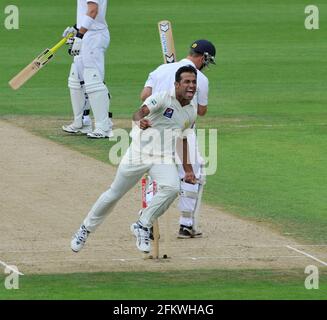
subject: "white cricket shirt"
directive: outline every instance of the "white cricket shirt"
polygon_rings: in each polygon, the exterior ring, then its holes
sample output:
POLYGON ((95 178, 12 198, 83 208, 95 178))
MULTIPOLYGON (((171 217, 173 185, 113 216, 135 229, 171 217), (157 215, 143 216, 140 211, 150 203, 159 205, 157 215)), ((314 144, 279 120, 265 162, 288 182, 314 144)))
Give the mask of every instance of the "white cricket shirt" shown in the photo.
MULTIPOLYGON (((157 69, 150 73, 144 87, 152 87, 152 94, 163 91, 170 91, 174 86, 175 78, 175 74, 178 69, 183 66, 190 65, 196 69, 196 67, 192 61, 186 58, 174 63, 160 65, 157 69)), ((208 99, 209 83, 208 79, 201 71, 197 70, 197 90, 195 99, 199 105, 208 106, 208 99)))
POLYGON ((142 106, 146 105, 150 111, 149 115, 144 118, 151 121, 151 126, 145 130, 140 129, 138 126, 134 126, 131 134, 134 151, 138 149, 141 153, 150 155, 174 157, 175 151, 175 143, 176 137, 180 137, 187 136, 191 131, 185 129, 191 129, 196 119, 197 115, 195 110, 196 102, 194 99, 187 105, 182 107, 180 103, 175 96, 175 87, 173 90, 161 92, 152 95, 145 100, 142 106))
POLYGON ((108 27, 106 20, 107 2, 107 0, 91 0, 93 1, 85 0, 77 0, 77 26, 78 30, 81 26, 81 23, 82 19, 87 13, 88 8, 87 3, 89 2, 93 2, 97 4, 98 4, 98 13, 96 17, 94 22, 88 30, 93 31, 107 29, 108 27))

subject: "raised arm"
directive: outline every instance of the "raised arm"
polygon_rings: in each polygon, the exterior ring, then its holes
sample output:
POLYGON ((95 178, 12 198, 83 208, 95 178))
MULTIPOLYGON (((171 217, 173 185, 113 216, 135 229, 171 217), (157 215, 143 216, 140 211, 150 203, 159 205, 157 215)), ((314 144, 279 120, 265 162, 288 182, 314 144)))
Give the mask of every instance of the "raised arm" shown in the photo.
POLYGON ((140 95, 141 100, 144 101, 145 101, 145 99, 149 97, 152 93, 152 88, 150 87, 144 87, 140 95))
POLYGON ((148 129, 146 128, 151 127, 151 123, 148 119, 144 119, 150 112, 149 108, 145 105, 143 105, 138 111, 133 114, 133 121, 135 121, 139 127, 143 130, 148 129))

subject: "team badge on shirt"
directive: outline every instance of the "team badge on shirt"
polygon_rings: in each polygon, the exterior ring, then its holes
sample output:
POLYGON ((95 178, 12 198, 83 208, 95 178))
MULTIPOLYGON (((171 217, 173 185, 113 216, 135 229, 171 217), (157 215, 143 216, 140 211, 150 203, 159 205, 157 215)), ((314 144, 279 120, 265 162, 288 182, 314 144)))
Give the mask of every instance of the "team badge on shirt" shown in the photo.
POLYGON ((172 108, 167 108, 164 113, 163 115, 168 118, 172 118, 174 111, 172 108))

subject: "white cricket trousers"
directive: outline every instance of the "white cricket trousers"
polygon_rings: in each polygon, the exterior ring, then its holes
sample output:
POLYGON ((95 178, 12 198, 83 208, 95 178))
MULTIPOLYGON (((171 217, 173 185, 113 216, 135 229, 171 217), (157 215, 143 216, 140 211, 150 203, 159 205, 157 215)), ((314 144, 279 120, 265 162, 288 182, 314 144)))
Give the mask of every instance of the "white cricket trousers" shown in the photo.
MULTIPOLYGON (((88 231, 93 232, 103 222, 105 218, 113 209, 116 204, 123 196, 127 192, 138 182, 146 172, 157 182, 158 191, 153 198, 149 206, 143 210, 142 214, 139 220, 142 225, 148 228, 152 227, 154 221, 164 213, 176 198, 180 190, 180 181, 177 169, 176 164, 146 163, 139 161, 142 154, 133 153, 131 157, 129 148, 118 168, 115 178, 109 189, 100 196, 93 206, 83 222, 88 231)), ((136 211, 139 204, 135 204, 136 211)))
MULTIPOLYGON (((108 95, 109 92, 107 87, 104 82, 105 68, 105 52, 109 45, 110 41, 110 35, 108 29, 96 31, 88 31, 83 38, 80 55, 74 59, 74 64, 76 67, 80 81, 84 81, 84 87, 89 99, 89 101, 95 120, 95 128, 107 132, 112 126, 111 120, 108 116, 108 113, 110 105, 110 99, 108 95)), ((75 121, 77 125, 81 125, 81 115, 84 110, 80 110, 85 106, 80 103, 75 108, 73 107, 75 121), (77 113, 80 117, 76 117, 77 113)), ((82 88, 79 90, 71 90, 71 95, 76 95, 83 98, 83 92, 82 88)))
POLYGON ((96 69, 100 74, 102 81, 104 81, 105 73, 105 53, 110 43, 110 35, 109 30, 106 29, 98 31, 88 31, 83 38, 81 51, 79 56, 74 57, 74 62, 76 66, 78 73, 79 78, 84 82, 84 69, 87 68, 96 69))

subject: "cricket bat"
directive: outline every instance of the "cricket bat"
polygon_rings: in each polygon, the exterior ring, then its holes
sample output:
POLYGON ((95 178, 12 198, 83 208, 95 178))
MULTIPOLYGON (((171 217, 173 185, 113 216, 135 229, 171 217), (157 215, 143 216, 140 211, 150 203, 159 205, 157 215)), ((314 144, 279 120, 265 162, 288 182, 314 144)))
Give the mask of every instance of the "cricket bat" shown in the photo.
POLYGON ((40 54, 28 65, 15 76, 9 82, 10 87, 14 90, 18 89, 48 63, 53 57, 56 51, 66 43, 67 39, 73 36, 73 34, 69 34, 69 35, 61 40, 55 45, 51 48, 46 49, 40 54))
POLYGON ((172 26, 171 22, 167 20, 163 20, 163 21, 158 22, 158 27, 160 38, 164 63, 171 63, 176 62, 176 55, 174 41, 173 39, 172 26))

